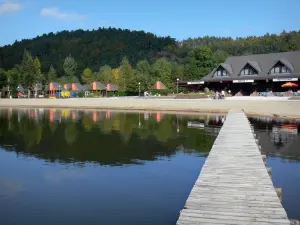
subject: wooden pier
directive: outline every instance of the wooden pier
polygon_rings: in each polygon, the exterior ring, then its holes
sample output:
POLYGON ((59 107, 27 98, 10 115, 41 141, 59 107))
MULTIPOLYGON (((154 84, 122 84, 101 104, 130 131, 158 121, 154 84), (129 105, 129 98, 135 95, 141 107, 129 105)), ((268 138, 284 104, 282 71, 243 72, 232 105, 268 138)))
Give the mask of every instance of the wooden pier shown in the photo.
POLYGON ((261 225, 280 224, 291 224, 277 194, 266 168, 261 154, 248 120, 243 111, 230 111, 227 116, 226 120, 217 137, 211 151, 191 192, 182 211, 181 210, 177 225, 212 224, 257 224, 261 225))

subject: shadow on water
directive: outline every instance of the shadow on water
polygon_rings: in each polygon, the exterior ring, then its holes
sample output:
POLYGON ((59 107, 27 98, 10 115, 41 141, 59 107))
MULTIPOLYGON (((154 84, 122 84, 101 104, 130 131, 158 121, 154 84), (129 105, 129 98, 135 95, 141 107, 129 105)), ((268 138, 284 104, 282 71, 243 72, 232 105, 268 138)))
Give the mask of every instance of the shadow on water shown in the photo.
POLYGON ((57 109, 22 109, 16 110, 8 109, 1 111, 0 124, 0 144, 3 149, 27 155, 31 155, 52 162, 58 161, 67 163, 70 162, 93 162, 105 165, 139 164, 146 160, 155 160, 162 156, 172 156, 180 149, 187 153, 194 152, 204 156, 208 154, 217 135, 222 121, 212 121, 206 116, 196 117, 177 116, 159 113, 128 113, 108 111, 80 111, 67 109, 63 110, 57 109))

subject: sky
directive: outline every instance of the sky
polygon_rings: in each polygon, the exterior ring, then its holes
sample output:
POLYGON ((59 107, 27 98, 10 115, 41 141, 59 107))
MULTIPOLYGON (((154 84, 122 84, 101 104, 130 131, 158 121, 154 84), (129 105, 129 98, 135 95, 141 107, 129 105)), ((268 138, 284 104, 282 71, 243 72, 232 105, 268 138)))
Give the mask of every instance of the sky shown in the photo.
POLYGON ((21 40, 27 38, 33 38, 44 33, 55 32, 64 30, 89 29, 97 29, 100 27, 113 27, 134 30, 143 30, 147 32, 151 32, 159 36, 170 36, 180 40, 192 37, 213 36, 229 36, 233 37, 258 36, 268 33, 279 33, 284 30, 288 31, 295 30, 300 30, 300 19, 299 14, 300 4, 300 0, 247 0, 145 0, 28 0, 0 0, 0 46, 11 44, 16 40, 21 40))

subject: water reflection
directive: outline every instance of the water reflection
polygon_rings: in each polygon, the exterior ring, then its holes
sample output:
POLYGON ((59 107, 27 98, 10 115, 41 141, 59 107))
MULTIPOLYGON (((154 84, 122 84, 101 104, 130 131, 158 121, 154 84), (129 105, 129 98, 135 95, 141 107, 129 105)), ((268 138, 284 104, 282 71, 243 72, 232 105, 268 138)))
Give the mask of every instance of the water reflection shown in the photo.
POLYGON ((146 160, 155 160, 161 156, 169 156, 174 155, 178 148, 186 152, 194 151, 201 155, 207 155, 210 150, 214 140, 218 133, 221 125, 224 120, 224 116, 218 115, 203 115, 191 117, 180 115, 171 115, 160 112, 147 112, 133 113, 117 112, 109 110, 90 110, 82 111, 74 109, 10 109, 0 110, 1 135, 0 140, 0 146, 9 151, 14 151, 18 153, 33 155, 50 161, 75 162, 95 162, 106 165, 139 164, 146 160), (196 123, 204 124, 200 130, 196 127, 192 125, 196 123))
POLYGON ((258 143, 262 146, 262 152, 267 155, 267 166, 272 168, 272 181, 275 187, 280 187, 283 191, 283 201, 282 203, 287 213, 289 218, 300 220, 300 201, 299 203, 300 195, 300 137, 299 132, 300 125, 299 121, 264 117, 254 117, 249 119, 253 126, 259 141, 258 143))
POLYGON ((254 127, 255 131, 259 138, 260 145, 261 145, 264 152, 269 155, 279 155, 283 158, 286 158, 294 160, 300 161, 300 137, 299 133, 300 129, 300 122, 296 120, 289 120, 272 118, 264 117, 251 117, 250 121, 254 127))

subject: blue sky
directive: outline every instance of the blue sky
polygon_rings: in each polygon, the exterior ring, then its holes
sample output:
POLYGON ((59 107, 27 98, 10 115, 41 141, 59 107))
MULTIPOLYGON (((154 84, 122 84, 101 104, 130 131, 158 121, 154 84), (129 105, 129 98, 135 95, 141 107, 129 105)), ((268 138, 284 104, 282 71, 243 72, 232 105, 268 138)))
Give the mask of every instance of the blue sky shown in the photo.
POLYGON ((0 46, 7 44, 11 44, 16 40, 20 40, 24 38, 31 38, 44 33, 54 32, 63 30, 86 29, 95 29, 108 26, 136 30, 143 30, 154 33, 161 36, 169 35, 179 40, 191 37, 196 37, 208 35, 213 36, 221 36, 242 37, 252 35, 262 35, 266 33, 280 33, 284 28, 286 31, 295 30, 300 30, 300 21, 299 16, 300 0, 287 0, 283 1, 275 0, 180 0, 154 0, 150 1, 142 0, 33 0, 0 0, 0 25, 1 29, 0 38, 0 46))

